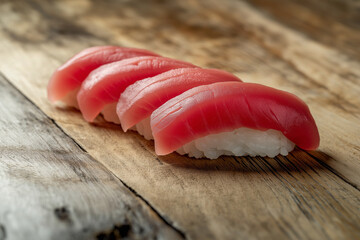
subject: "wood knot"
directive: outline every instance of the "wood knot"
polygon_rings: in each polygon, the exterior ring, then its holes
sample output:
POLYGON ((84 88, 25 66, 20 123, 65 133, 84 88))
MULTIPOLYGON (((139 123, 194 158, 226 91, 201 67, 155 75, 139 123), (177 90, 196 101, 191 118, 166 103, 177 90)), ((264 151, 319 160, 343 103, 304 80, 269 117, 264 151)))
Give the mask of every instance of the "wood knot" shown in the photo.
POLYGON ((56 208, 54 211, 56 217, 61 221, 69 221, 70 219, 70 213, 66 207, 62 207, 60 208, 56 208))
POLYGON ((114 227, 108 232, 103 232, 99 233, 96 237, 97 240, 115 240, 122 239, 128 236, 131 230, 131 225, 127 224, 124 224, 120 225, 114 225, 114 227))

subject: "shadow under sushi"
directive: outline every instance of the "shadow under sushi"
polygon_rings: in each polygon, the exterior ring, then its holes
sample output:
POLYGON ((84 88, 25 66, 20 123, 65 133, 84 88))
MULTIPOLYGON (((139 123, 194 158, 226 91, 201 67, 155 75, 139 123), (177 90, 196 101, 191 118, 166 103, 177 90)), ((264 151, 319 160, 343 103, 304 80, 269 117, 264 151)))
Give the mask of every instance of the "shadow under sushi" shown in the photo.
POLYGON ((299 148, 294 148, 296 149, 286 156, 279 155, 274 158, 264 157, 249 157, 251 156, 240 157, 222 156, 217 159, 213 160, 202 158, 198 159, 180 155, 176 153, 174 153, 164 156, 157 156, 160 160, 175 167, 196 169, 198 170, 211 171, 215 170, 220 171, 258 172, 264 172, 277 174, 275 172, 286 172, 290 174, 295 171, 299 173, 309 171, 317 172, 323 169, 329 169, 333 171, 330 166, 327 165, 327 162, 333 160, 331 157, 324 153, 319 151, 305 151, 299 148))
MULTIPOLYGON (((305 151, 297 147, 286 156, 279 155, 274 158, 264 157, 252 157, 248 156, 242 157, 226 156, 222 156, 214 160, 203 158, 198 159, 175 153, 163 156, 156 156, 154 149, 154 142, 145 139, 135 132, 131 131, 124 133, 119 125, 105 121, 102 116, 98 116, 91 125, 97 127, 116 130, 136 138, 143 148, 151 153, 155 157, 154 160, 159 161, 164 164, 168 164, 174 167, 183 168, 194 169, 202 171, 225 171, 248 172, 263 172, 275 174, 278 172, 286 172, 290 175, 295 172, 300 173, 312 171, 318 174, 318 171, 326 169, 336 173, 337 172, 328 165, 328 161, 335 161, 332 157, 320 151, 305 151)), ((65 111, 78 112, 75 108, 57 108, 60 110, 65 111)))

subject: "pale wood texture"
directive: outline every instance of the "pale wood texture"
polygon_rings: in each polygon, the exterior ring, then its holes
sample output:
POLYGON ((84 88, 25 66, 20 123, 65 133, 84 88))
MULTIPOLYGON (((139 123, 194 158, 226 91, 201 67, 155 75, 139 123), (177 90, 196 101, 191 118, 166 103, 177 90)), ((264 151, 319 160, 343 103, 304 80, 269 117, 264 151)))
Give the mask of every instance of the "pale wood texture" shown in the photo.
MULTIPOLYGON (((360 111, 360 66, 356 52, 359 36, 358 28, 348 23, 358 19, 356 13, 341 22, 342 17, 329 15, 333 22, 344 28, 343 40, 339 37, 332 42, 323 35, 279 16, 274 7, 255 1, 244 2, 240 1, 173 1, 78 1, 39 1, 8 1, 0 5, 0 71, 25 95, 30 99, 93 157, 139 194, 144 199, 168 222, 183 232, 188 239, 353 239, 360 238, 360 195, 358 187, 360 183, 360 123, 359 119, 360 111), (154 154, 153 143, 131 132, 123 133, 120 127, 103 121, 100 116, 94 124, 86 124, 77 111, 56 108, 48 103, 46 96, 46 84, 54 69, 74 54, 87 46, 113 44, 146 48, 167 56, 189 61, 200 66, 221 68, 236 74, 245 81, 257 82, 295 93, 308 103, 318 125, 321 136, 321 145, 318 151, 308 152, 297 150, 287 157, 269 158, 221 158, 215 161, 195 160, 174 154, 164 157, 158 157, 154 154), (350 47, 344 43, 347 38, 351 40, 350 47)), ((316 11, 322 7, 313 7, 309 4, 299 7, 311 10, 308 16, 316 20, 316 11)), ((326 29, 326 23, 319 23, 330 35, 338 30, 326 29)), ((297 1, 285 2, 295 7, 297 1)))
POLYGON ((0 132, 0 239, 107 239, 113 237, 128 237, 134 239, 182 239, 182 234, 171 228, 122 183, 119 179, 107 170, 103 165, 96 161, 83 150, 36 107, 27 100, 0 76, 0 113, 1 117, 0 132))

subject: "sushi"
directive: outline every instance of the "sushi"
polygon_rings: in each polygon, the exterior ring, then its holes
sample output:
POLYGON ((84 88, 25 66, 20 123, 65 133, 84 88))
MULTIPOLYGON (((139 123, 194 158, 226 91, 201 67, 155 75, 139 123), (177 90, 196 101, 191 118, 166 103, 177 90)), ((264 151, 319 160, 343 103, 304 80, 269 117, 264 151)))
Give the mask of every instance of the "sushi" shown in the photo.
POLYGON ((275 157, 279 154, 286 155, 297 146, 305 150, 313 150, 317 148, 320 140, 318 129, 307 105, 295 95, 263 85, 251 83, 244 83, 237 77, 227 72, 214 69, 203 69, 190 63, 159 56, 155 53, 146 50, 111 46, 101 46, 86 49, 76 55, 54 72, 48 84, 48 97, 51 102, 60 102, 79 108, 85 120, 91 122, 101 113, 106 121, 120 124, 124 131, 131 129, 137 131, 147 139, 154 139, 156 155, 165 155, 174 152, 192 157, 215 159, 222 155, 275 157))
POLYGON ((314 120, 306 104, 293 94, 258 84, 251 83, 222 82, 193 88, 171 99, 154 111, 151 116, 151 128, 155 143, 155 150, 158 155, 165 155, 174 151, 197 158, 204 157, 214 159, 222 155, 230 155, 241 156, 245 155, 274 157, 279 154, 286 155, 293 150, 295 145, 305 150, 312 150, 317 148, 319 144, 319 134, 314 120))
POLYGON ((158 75, 138 81, 127 88, 121 95, 117 105, 117 114, 120 120, 123 130, 126 131, 130 128, 136 130, 148 140, 152 138, 149 119, 152 112, 155 110, 168 100, 194 87, 219 82, 232 81, 241 82, 241 80, 235 76, 227 72, 215 69, 187 68, 181 68, 168 71, 158 75))
POLYGON ((56 70, 50 79, 47 90, 48 94, 48 99, 52 102, 60 101, 69 106, 73 106, 78 108, 78 106, 76 98, 78 90, 82 83, 90 72, 102 65, 105 64, 133 57, 142 56, 159 56, 159 55, 147 50, 141 49, 112 46, 99 46, 86 49, 77 54, 56 70))
POLYGON ((122 92, 130 85, 141 79, 151 77, 172 69, 181 68, 198 68, 194 65, 186 62, 163 57, 145 56, 147 57, 136 57, 104 65, 91 72, 82 84, 77 96, 79 107, 85 120, 91 122, 94 120, 99 113, 103 114, 105 120, 116 123, 120 123, 120 122, 116 113, 116 105, 122 92))

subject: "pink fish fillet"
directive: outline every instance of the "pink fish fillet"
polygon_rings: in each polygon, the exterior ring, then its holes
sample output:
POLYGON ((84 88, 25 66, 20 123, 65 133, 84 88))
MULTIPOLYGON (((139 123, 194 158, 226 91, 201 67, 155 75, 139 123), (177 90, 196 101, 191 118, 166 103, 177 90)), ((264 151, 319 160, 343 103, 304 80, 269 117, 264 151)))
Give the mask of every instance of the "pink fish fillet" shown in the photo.
POLYGON ((122 93, 117 106, 117 113, 121 122, 121 126, 125 131, 132 127, 141 121, 149 117, 153 111, 170 99, 194 87, 219 82, 232 81, 241 82, 241 80, 232 74, 224 71, 213 69, 189 68, 182 68, 168 71, 153 77, 141 80, 131 85, 122 93))
POLYGON ((222 82, 203 86, 196 87, 170 100, 154 111, 151 117, 151 128, 155 141, 155 150, 158 155, 163 155, 168 154, 176 150, 185 144, 190 142, 198 138, 211 134, 234 130, 243 127, 259 130, 264 130, 272 129, 280 131, 286 137, 301 148, 307 150, 312 150, 317 148, 319 144, 319 134, 314 120, 306 104, 295 95, 279 90, 258 84, 250 83, 222 82))
POLYGON ((93 71, 86 79, 83 83, 79 91, 77 98, 79 105, 79 107, 85 119, 90 122, 94 120, 99 113, 102 112, 106 120, 118 123, 120 122, 116 113, 116 105, 122 92, 130 85, 141 79, 154 76, 169 70, 179 68, 193 68, 197 67, 187 62, 161 57, 155 57, 149 56, 147 57, 136 57, 104 65, 93 71))
POLYGON ((102 65, 105 64, 133 57, 144 56, 160 56, 145 49, 128 48, 115 46, 100 46, 98 47, 92 47, 82 51, 73 57, 55 71, 50 80, 47 88, 49 100, 53 102, 60 101, 64 102, 68 105, 77 107, 76 95, 78 90, 82 83, 89 74, 92 71, 102 65))

